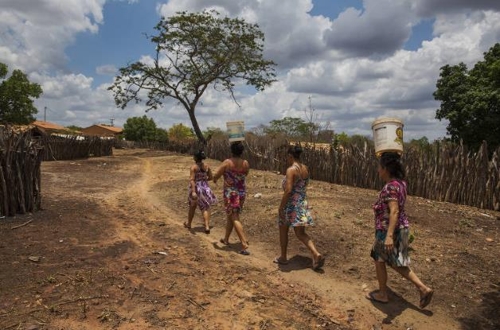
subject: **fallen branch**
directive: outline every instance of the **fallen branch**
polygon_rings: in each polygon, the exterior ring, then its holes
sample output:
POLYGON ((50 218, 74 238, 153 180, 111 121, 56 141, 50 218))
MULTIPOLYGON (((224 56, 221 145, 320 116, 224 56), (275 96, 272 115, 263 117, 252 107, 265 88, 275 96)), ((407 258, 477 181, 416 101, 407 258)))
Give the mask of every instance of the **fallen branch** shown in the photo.
POLYGON ((200 304, 192 299, 192 298, 186 296, 187 301, 196 306, 204 310, 205 310, 205 307, 200 304))
POLYGON ((11 227, 11 230, 19 228, 24 226, 32 222, 34 220, 30 220, 22 224, 17 226, 11 227))
POLYGON ((173 288, 176 283, 176 281, 173 281, 172 283, 167 290, 168 291, 169 291, 173 288))

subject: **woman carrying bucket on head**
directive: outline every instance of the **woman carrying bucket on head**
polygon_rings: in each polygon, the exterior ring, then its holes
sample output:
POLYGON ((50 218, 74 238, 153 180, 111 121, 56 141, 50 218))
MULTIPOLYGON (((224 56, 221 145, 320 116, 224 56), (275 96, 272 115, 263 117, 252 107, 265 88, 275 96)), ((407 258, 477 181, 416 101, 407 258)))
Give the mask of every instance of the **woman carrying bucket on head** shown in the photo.
POLYGON ((246 177, 249 172, 249 165, 248 161, 241 158, 244 148, 241 141, 231 143, 231 149, 232 157, 224 160, 213 177, 214 184, 223 175, 224 182, 223 194, 227 217, 225 236, 220 241, 225 245, 229 245, 229 238, 233 229, 234 228, 240 240, 242 248, 238 253, 245 255, 250 255, 248 250, 249 244, 244 232, 243 227, 240 221, 240 215, 242 211, 246 196, 246 177))
POLYGON ((405 204, 407 196, 407 183, 405 179, 405 171, 401 162, 403 127, 402 122, 391 119, 375 121, 373 127, 374 131, 375 147, 376 154, 379 158, 378 171, 379 176, 385 183, 373 207, 375 223, 375 238, 370 255, 374 261, 377 279, 379 284, 379 290, 369 293, 367 298, 374 302, 385 303, 389 301, 389 290, 387 284, 388 276, 386 267, 387 265, 415 285, 419 293, 420 300, 419 307, 423 309, 428 306, 433 297, 434 291, 422 282, 410 267, 409 248, 409 220, 405 211, 405 204), (381 136, 386 141, 379 141, 381 136))

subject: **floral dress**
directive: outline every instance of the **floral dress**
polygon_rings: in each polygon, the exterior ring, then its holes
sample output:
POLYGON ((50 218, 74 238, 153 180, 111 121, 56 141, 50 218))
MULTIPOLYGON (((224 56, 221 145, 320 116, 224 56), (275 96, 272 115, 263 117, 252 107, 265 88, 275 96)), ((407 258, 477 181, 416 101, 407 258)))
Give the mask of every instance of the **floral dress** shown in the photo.
POLYGON ((237 213, 241 213, 245 201, 246 195, 246 179, 247 171, 231 169, 232 170, 226 170, 223 175, 224 179, 224 185, 223 194, 226 211, 227 214, 237 213))
MULTIPOLYGON (((283 219, 279 218, 278 222, 279 225, 284 225, 293 227, 302 226, 309 226, 314 224, 313 219, 310 213, 306 196, 306 189, 309 182, 309 177, 303 179, 299 177, 294 183, 292 189, 291 193, 284 210, 285 215, 283 219)), ((286 178, 284 178, 282 184, 283 189, 285 189, 286 182, 286 178)))
MULTIPOLYGON (((204 211, 209 209, 211 205, 217 204, 217 199, 213 192, 208 184, 208 172, 204 170, 199 166, 195 174, 195 190, 197 197, 198 197, 196 201, 200 210, 204 211)), ((194 201, 192 197, 192 188, 189 184, 188 193, 189 193, 188 197, 188 201, 190 204, 194 201)))
POLYGON ((386 184, 380 192, 377 200, 373 205, 375 224, 375 240, 371 252, 371 257, 376 261, 384 261, 391 266, 400 267, 407 267, 410 263, 410 259, 408 254, 409 250, 409 222, 404 208, 407 195, 407 185, 405 181, 399 180, 392 180, 386 184), (387 252, 384 245, 387 234, 387 230, 389 225, 389 216, 390 210, 388 205, 389 201, 397 201, 399 210, 398 219, 393 236, 394 248, 390 253, 387 252))

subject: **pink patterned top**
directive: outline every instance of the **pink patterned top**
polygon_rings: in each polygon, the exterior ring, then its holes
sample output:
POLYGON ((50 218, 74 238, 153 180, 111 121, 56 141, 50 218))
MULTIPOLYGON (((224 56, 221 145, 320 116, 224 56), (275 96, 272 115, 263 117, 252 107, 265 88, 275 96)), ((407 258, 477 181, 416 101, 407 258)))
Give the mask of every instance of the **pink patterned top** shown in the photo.
POLYGON ((407 185, 405 181, 401 180, 392 180, 386 184, 380 192, 377 200, 373 205, 375 220, 375 229, 378 230, 387 231, 389 224, 389 211, 388 201, 394 200, 398 202, 399 210, 398 222, 395 229, 409 228, 409 222, 404 208, 407 195, 407 185))

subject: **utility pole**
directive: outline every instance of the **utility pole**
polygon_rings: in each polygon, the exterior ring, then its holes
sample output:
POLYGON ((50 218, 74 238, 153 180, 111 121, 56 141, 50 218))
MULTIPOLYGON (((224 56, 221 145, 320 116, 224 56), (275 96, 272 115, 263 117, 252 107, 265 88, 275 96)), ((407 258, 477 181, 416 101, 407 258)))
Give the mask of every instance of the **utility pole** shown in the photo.
POLYGON ((47 108, 45 105, 44 110, 44 122, 46 122, 46 112, 47 108))
POLYGON ((111 126, 114 126, 114 122, 115 118, 111 118, 110 120, 111 124, 111 126))

